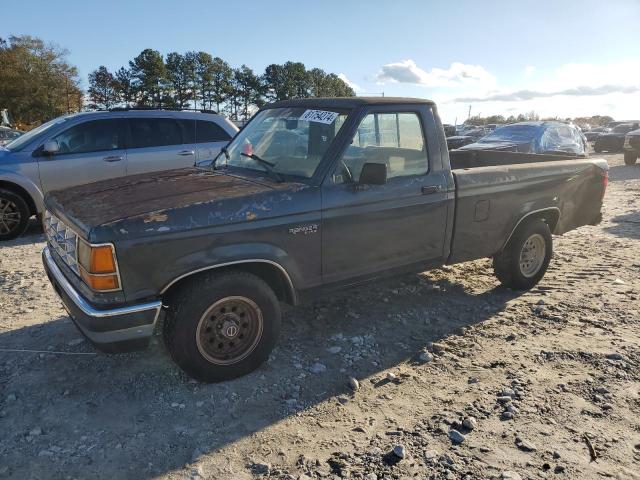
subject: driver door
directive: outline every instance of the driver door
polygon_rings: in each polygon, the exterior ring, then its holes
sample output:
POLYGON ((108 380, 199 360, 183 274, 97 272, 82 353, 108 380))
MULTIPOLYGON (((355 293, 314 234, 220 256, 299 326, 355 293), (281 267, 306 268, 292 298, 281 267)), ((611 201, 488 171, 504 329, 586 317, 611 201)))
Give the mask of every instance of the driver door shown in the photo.
POLYGON ((352 140, 337 164, 335 172, 323 185, 322 254, 323 282, 329 283, 369 276, 378 272, 434 261, 443 261, 448 204, 446 179, 443 173, 429 167, 428 151, 419 110, 398 112, 386 109, 366 114, 352 140), (387 171, 387 182, 381 185, 359 185, 359 177, 365 163, 385 164, 387 171))
POLYGON ((125 126, 123 119, 112 119, 92 120, 77 124, 58 134, 50 140, 57 140, 60 150, 53 155, 45 154, 39 158, 39 167, 42 186, 44 192, 63 189, 74 186, 117 177, 124 176, 126 172, 125 126))

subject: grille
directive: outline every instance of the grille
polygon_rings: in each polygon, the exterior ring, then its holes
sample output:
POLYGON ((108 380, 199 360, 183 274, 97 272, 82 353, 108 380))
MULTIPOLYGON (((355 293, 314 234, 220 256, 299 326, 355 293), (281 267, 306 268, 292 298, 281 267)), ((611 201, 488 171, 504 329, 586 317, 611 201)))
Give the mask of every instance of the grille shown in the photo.
POLYGON ((58 254, 64 263, 79 276, 76 251, 77 247, 77 234, 72 230, 63 222, 50 212, 46 211, 44 218, 44 227, 45 233, 49 247, 58 254))

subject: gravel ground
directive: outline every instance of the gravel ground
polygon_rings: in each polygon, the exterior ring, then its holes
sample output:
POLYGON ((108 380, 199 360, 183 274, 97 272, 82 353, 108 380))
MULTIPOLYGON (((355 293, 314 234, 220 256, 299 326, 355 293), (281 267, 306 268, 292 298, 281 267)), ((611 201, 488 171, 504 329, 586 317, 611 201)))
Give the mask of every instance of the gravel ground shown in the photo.
POLYGON ((624 167, 621 155, 608 155, 611 171, 602 225, 585 227, 555 239, 555 254, 549 270, 537 289, 521 294, 498 287, 488 259, 436 270, 344 292, 285 312, 281 342, 268 363, 249 376, 224 384, 206 385, 191 381, 172 364, 158 336, 149 351, 112 357, 97 353, 77 332, 49 285, 39 261, 44 238, 35 224, 24 238, 0 245, 0 478, 132 478, 291 479, 494 478, 640 478, 640 166, 624 167))

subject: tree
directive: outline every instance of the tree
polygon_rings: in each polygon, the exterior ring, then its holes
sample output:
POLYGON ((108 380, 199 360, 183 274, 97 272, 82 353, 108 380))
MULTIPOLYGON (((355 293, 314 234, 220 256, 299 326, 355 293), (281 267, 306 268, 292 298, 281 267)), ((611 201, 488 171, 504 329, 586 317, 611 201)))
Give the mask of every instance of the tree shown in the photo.
POLYGON ((214 69, 214 61, 212 56, 208 53, 201 51, 195 55, 195 92, 194 99, 195 101, 200 100, 202 108, 211 108, 212 104, 211 95, 211 91, 213 87, 214 69))
POLYGON ((270 100, 282 100, 292 98, 319 97, 330 97, 355 96, 355 91, 334 73, 327 74, 324 70, 317 68, 307 70, 304 64, 299 62, 287 62, 282 65, 274 64, 268 65, 262 78, 265 89, 265 95, 270 100))
MULTIPOLYGON (((262 86, 259 77, 254 74, 253 70, 243 64, 241 67, 235 70, 233 79, 235 102, 237 106, 241 107, 242 116, 245 120, 249 118, 249 112, 252 106, 258 106, 261 101, 262 93, 262 86)), ((238 112, 236 107, 235 116, 237 120, 238 112)))
POLYGON ((283 100, 287 98, 287 93, 285 85, 285 77, 284 68, 282 65, 274 64, 270 64, 265 68, 265 72, 263 76, 263 83, 265 87, 265 94, 269 100, 274 101, 283 100))
POLYGON ((210 103, 216 103, 216 111, 220 111, 220 105, 227 101, 232 92, 233 71, 229 64, 218 56, 213 59, 212 74, 212 80, 210 96, 210 103))
POLYGON ((325 81, 329 83, 329 92, 328 96, 333 97, 351 97, 355 96, 355 92, 352 87, 351 87, 334 73, 329 73, 325 81))
POLYGON ((0 106, 9 110, 17 123, 29 125, 39 123, 66 113, 78 111, 82 106, 82 92, 79 86, 79 80, 76 67, 69 64, 67 60, 68 51, 51 44, 46 44, 40 38, 26 36, 12 36, 7 40, 0 39, 0 106))
POLYGON ((139 105, 157 107, 162 107, 165 99, 166 81, 166 68, 162 56, 158 51, 150 49, 145 49, 139 55, 129 62, 131 73, 134 79, 134 88, 136 92, 139 105))
POLYGON ((167 55, 166 66, 166 75, 167 85, 172 96, 173 103, 180 108, 184 108, 190 100, 195 99, 196 65, 196 58, 197 54, 194 52, 188 52, 183 55, 176 52, 172 52, 167 55))
POLYGON ((128 106, 136 102, 136 90, 134 84, 134 78, 131 71, 125 67, 121 67, 115 74, 116 82, 116 91, 118 95, 118 99, 123 102, 128 106))
POLYGON ((100 108, 110 109, 118 100, 118 84, 116 79, 113 74, 111 74, 105 66, 101 66, 97 69, 89 74, 89 83, 88 94, 92 101, 100 108))

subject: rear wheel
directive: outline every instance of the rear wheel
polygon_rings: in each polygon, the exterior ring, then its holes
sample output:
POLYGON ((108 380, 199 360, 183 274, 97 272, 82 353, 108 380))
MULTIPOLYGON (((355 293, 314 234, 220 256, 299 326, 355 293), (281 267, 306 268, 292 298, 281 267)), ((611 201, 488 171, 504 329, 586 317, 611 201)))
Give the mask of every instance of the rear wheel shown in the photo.
POLYGON ((536 285, 544 275, 548 267, 552 254, 552 239, 549 227, 542 219, 532 219, 519 227, 514 234, 503 251, 493 258, 494 273, 502 284, 510 288, 521 290, 529 289, 536 285))
POLYGON ((30 211, 27 202, 19 195, 10 190, 0 189, 0 240, 8 240, 16 238, 26 230, 30 216, 30 211))
POLYGON ((626 165, 633 165, 636 163, 638 155, 636 153, 632 152, 625 152, 624 155, 624 161, 626 165))
POLYGON ((227 380, 249 373, 259 367, 268 357, 278 339, 281 320, 280 305, 274 292, 263 280, 249 273, 237 272, 213 273, 202 276, 186 284, 171 297, 176 300, 170 303, 164 330, 165 341, 174 360, 191 377, 204 382, 215 382, 227 380))

